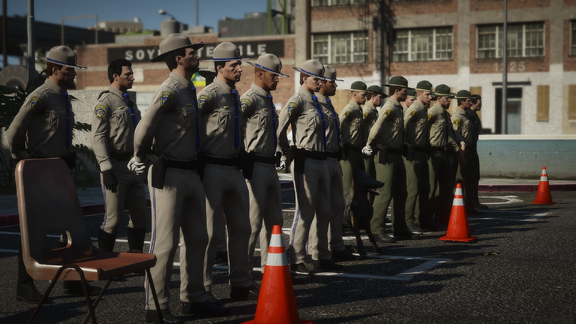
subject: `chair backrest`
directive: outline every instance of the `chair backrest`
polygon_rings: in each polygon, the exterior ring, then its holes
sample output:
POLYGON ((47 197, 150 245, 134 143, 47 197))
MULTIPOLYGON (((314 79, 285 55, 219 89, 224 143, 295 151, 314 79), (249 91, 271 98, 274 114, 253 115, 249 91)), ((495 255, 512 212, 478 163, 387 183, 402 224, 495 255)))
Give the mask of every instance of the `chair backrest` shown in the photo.
POLYGON ((57 157, 48 159, 33 159, 20 161, 16 168, 16 184, 23 256, 27 269, 32 266, 31 262, 42 264, 49 260, 60 259, 66 259, 62 249, 51 249, 48 244, 47 235, 61 232, 65 230, 69 232, 68 242, 70 251, 84 253, 90 255, 93 247, 80 205, 72 176, 65 162, 57 157))

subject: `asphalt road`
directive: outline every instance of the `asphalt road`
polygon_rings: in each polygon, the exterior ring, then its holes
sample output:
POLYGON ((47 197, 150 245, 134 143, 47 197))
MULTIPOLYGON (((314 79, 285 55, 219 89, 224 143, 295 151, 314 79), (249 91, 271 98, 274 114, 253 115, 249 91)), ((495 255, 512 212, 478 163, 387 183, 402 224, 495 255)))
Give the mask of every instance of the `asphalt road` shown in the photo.
MULTIPOLYGON (((369 256, 361 260, 339 263, 346 267, 345 275, 333 276, 294 277, 294 286, 300 318, 322 323, 576 323, 576 234, 576 192, 552 192, 556 205, 531 205, 536 193, 511 192, 507 193, 480 193, 482 202, 490 205, 491 210, 469 220, 472 235, 479 237, 476 243, 447 243, 437 239, 445 234, 441 232, 428 233, 419 240, 380 245, 384 251, 383 255, 374 255, 368 241, 364 240, 369 256)), ((3 274, 0 278, 0 323, 25 323, 35 307, 15 300, 16 274, 19 227, 0 227, 0 268, 3 274)), ((144 319, 143 276, 131 275, 113 283, 95 312, 100 323, 142 323, 144 319)), ((80 323, 87 310, 84 298, 64 296, 60 283, 51 294, 51 303, 44 306, 37 318, 36 323, 80 323)), ((183 317, 186 321, 200 323, 241 323, 254 318, 257 302, 233 302, 228 299, 227 269, 225 264, 218 264, 215 271, 214 293, 231 309, 233 316, 216 318, 183 317)), ((172 278, 170 307, 175 315, 180 315, 179 286, 179 269, 175 268, 172 278)), ((293 215, 294 197, 292 191, 284 191, 284 230, 290 227, 293 215)), ((101 215, 85 217, 92 237, 96 237, 101 215)), ((117 251, 127 250, 124 224, 118 235, 117 251)), ((47 287, 48 282, 36 282, 41 291, 47 287)), ((351 233, 347 233, 349 246, 355 244, 351 233)), ((50 237, 50 242, 55 246, 58 239, 50 237)), ((255 272, 256 279, 261 280, 260 272, 255 272)), ((260 259, 255 257, 254 264, 259 265, 260 259)))

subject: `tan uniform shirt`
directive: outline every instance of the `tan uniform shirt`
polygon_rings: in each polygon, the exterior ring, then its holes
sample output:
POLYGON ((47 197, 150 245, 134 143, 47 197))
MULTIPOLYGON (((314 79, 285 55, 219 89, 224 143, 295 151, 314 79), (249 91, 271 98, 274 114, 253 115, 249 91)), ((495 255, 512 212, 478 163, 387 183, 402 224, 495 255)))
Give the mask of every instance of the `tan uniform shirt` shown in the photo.
POLYGON ((299 149, 304 149, 310 151, 325 151, 323 141, 323 133, 322 120, 326 123, 327 119, 324 113, 319 114, 312 97, 312 93, 300 87, 296 94, 291 97, 286 105, 279 114, 278 138, 278 142, 283 154, 282 160, 286 160, 289 152, 289 145, 286 133, 288 126, 292 125, 292 145, 299 149))
POLYGON ((146 155, 152 150, 157 156, 164 155, 170 160, 188 161, 196 160, 197 155, 196 144, 196 116, 199 112, 195 106, 195 93, 191 90, 193 83, 173 71, 169 77, 156 91, 147 110, 135 131, 134 140, 135 159, 140 162, 146 161, 146 155))
POLYGON ((456 132, 454 132, 452 123, 448 112, 438 104, 436 103, 428 110, 428 122, 430 126, 430 145, 434 148, 442 148, 448 145, 451 145, 457 153, 460 149, 460 145, 463 141, 462 137, 456 132))
POLYGON ((417 148, 423 148, 427 147, 429 140, 429 132, 427 110, 421 101, 417 100, 405 111, 404 120, 404 140, 410 144, 417 148))
POLYGON ((268 93, 256 84, 252 84, 251 88, 241 96, 241 108, 242 114, 245 119, 245 127, 244 146, 247 153, 254 152, 256 155, 264 157, 271 157, 275 155, 276 151, 276 147, 274 144, 274 140, 278 126, 278 116, 268 93))
POLYGON ((364 128, 363 133, 364 138, 363 139, 363 145, 364 147, 366 143, 371 129, 376 122, 378 118, 378 111, 371 102, 367 101, 364 106, 363 109, 363 124, 364 128))
POLYGON ((200 108, 205 127, 205 135, 202 146, 202 150, 210 157, 225 158, 236 158, 243 146, 243 136, 242 132, 244 119, 241 118, 240 97, 236 93, 236 98, 238 105, 239 144, 237 148, 234 148, 235 127, 235 104, 234 97, 231 92, 236 89, 229 86, 219 78, 215 78, 213 82, 198 94, 198 104, 200 108))
MULTIPOLYGON (((110 153, 119 154, 123 154, 128 153, 133 155, 134 149, 134 134, 135 128, 127 101, 123 96, 123 92, 109 85, 107 90, 101 93, 97 101, 92 118, 91 143, 92 148, 100 165, 100 170, 104 171, 112 169, 112 165, 110 161, 110 153)), ((130 99, 133 111, 137 122, 141 120, 141 114, 134 102, 130 99)))
POLYGON ((341 112, 339 117, 340 121, 341 129, 340 127, 342 140, 345 145, 350 145, 354 147, 360 148, 364 147, 363 124, 363 115, 362 108, 356 103, 351 100, 344 108, 341 112))
POLYGON ((454 130, 459 133, 463 137, 464 143, 468 146, 473 144, 473 125, 465 111, 461 107, 456 107, 454 110, 451 118, 454 130))
POLYGON ((323 112, 326 116, 326 138, 327 142, 326 149, 327 152, 337 152, 341 144, 340 138, 338 137, 338 133, 336 128, 338 123, 339 128, 339 117, 327 101, 327 97, 318 93, 316 93, 318 100, 323 112))
MULTIPOLYGON (((25 157, 21 155, 21 151, 26 151, 31 155, 38 157, 67 157, 70 151, 66 146, 66 101, 63 95, 65 91, 49 79, 46 79, 45 83, 39 87, 28 96, 7 131, 7 139, 11 154, 13 159, 21 159, 25 157)), ((70 111, 71 123, 70 121, 71 128, 74 124, 74 112, 70 111)))
POLYGON ((394 98, 389 98, 385 104, 381 109, 377 120, 370 132, 366 146, 371 149, 376 147, 377 144, 381 144, 385 147, 397 150, 401 148, 403 143, 404 123, 402 106, 394 98))

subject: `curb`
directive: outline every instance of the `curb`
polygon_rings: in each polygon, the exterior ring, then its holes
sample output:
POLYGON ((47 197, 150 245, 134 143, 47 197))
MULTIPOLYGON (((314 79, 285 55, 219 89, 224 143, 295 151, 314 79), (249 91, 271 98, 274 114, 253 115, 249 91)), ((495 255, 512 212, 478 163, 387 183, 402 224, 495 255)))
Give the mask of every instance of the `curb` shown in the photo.
MULTIPOLYGON (((533 192, 537 192, 539 185, 513 185, 499 184, 497 185, 479 185, 478 192, 499 192, 514 191, 533 192)), ((84 216, 88 216, 97 214, 101 214, 105 212, 105 205, 101 203, 99 204, 89 204, 81 206, 84 216)), ((18 213, 8 214, 0 215, 0 227, 6 226, 10 226, 19 224, 19 217, 18 213)), ((565 184, 550 184, 549 186, 551 191, 576 191, 576 183, 569 183, 565 184)), ((291 189, 294 187, 292 181, 281 181, 281 190, 291 189)), ((147 207, 151 207, 151 202, 147 198, 147 207)))

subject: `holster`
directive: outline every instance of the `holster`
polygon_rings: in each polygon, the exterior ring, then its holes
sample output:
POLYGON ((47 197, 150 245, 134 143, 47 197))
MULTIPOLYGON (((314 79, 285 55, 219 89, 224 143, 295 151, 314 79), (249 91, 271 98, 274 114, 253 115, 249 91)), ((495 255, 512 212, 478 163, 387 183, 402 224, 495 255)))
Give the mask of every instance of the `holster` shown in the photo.
POLYGON ((280 165, 282 154, 279 150, 278 153, 277 151, 275 156, 276 160, 276 164, 275 162, 276 167, 279 167, 280 165))
POLYGON ((388 152, 386 147, 385 147, 378 143, 377 148, 379 152, 379 161, 377 161, 381 164, 386 164, 387 160, 387 156, 388 152))
POLYGON ((293 155, 294 171, 296 173, 302 174, 304 173, 305 163, 306 158, 305 157, 304 152, 299 150, 296 147, 292 146, 291 149, 292 157, 293 155))
POLYGON ((164 184, 165 180, 166 170, 167 169, 165 156, 163 155, 159 157, 155 154, 151 153, 148 154, 148 158, 152 163, 151 183, 152 187, 159 189, 163 189, 164 184))
POLYGON ((252 179, 255 160, 255 153, 253 152, 248 153, 243 150, 243 151, 240 152, 239 157, 239 163, 238 167, 242 170, 243 177, 248 180, 252 179))
POLYGON ((407 161, 411 161, 413 160, 414 152, 414 148, 411 144, 404 142, 403 146, 402 147, 402 154, 406 159, 407 161))

